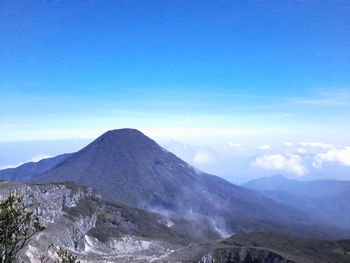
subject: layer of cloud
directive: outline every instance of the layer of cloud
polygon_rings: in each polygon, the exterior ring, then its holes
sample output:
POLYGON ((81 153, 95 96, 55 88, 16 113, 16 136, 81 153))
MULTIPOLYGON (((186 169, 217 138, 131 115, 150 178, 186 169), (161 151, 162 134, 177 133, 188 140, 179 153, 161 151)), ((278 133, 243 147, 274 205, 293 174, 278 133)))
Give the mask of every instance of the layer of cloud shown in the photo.
POLYGON ((350 94, 348 89, 340 89, 338 90, 333 90, 326 92, 322 92, 319 97, 307 98, 302 99, 298 99, 294 102, 301 104, 312 106, 341 106, 348 105, 350 102, 350 94))
POLYGON ((341 164, 341 165, 350 166, 350 146, 345 146, 345 147, 341 149, 337 149, 335 148, 330 150, 325 153, 321 153, 317 154, 314 158, 313 166, 317 168, 322 168, 324 162, 335 162, 341 164))
POLYGON ((307 150, 303 148, 298 148, 297 151, 298 153, 305 154, 307 153, 307 150))
POLYGON ((289 142, 285 142, 284 145, 288 147, 294 146, 294 143, 289 142))
POLYGON ((325 143, 317 142, 300 142, 299 145, 306 147, 316 147, 326 149, 330 149, 335 147, 335 145, 325 143))
POLYGON ((197 164, 209 164, 214 162, 216 160, 208 152, 204 151, 197 151, 193 158, 193 162, 197 164))
POLYGON ((260 146, 259 149, 260 150, 266 150, 271 149, 271 146, 267 144, 264 144, 260 146))
POLYGON ((293 173, 298 175, 301 176, 307 173, 308 172, 306 168, 303 163, 303 159, 298 155, 294 154, 284 154, 286 155, 278 154, 272 154, 270 155, 264 155, 256 158, 251 164, 253 166, 262 168, 268 170, 278 170, 293 173))
POLYGON ((228 145, 233 148, 237 148, 240 147, 240 143, 234 142, 229 142, 228 145))

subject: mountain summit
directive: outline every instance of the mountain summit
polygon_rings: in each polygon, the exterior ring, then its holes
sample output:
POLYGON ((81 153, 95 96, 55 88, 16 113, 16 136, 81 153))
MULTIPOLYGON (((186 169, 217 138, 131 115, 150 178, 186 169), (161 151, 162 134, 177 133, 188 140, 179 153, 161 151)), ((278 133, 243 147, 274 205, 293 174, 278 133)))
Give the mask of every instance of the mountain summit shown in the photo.
POLYGON ((46 183, 71 181, 94 188, 106 199, 146 209, 184 217, 200 217, 210 218, 214 225, 223 231, 234 232, 261 230, 268 230, 272 231, 283 228, 280 223, 292 225, 298 224, 304 235, 313 231, 310 227, 301 228, 300 224, 314 222, 307 215, 289 207, 281 205, 250 190, 232 184, 218 177, 197 171, 185 162, 161 147, 154 141, 135 129, 120 129, 107 132, 78 152, 74 153, 62 162, 39 176, 31 179, 30 183, 46 183))

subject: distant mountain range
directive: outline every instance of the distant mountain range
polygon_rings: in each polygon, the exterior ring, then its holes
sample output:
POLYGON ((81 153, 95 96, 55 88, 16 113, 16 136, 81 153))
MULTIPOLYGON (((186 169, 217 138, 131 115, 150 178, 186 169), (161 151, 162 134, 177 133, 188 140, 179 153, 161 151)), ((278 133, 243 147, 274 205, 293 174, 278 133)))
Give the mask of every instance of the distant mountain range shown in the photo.
POLYGON ((72 154, 63 154, 55 157, 43 159, 37 162, 31 162, 25 163, 15 168, 9 168, 1 170, 0 171, 0 178, 1 180, 10 181, 25 181, 37 176, 47 171, 56 165, 60 163, 70 156, 72 154))
POLYGON ((350 181, 321 180, 311 181, 302 181, 289 179, 278 174, 277 176, 267 177, 256 179, 242 185, 243 186, 249 189, 261 192, 263 195, 280 203, 286 205, 302 210, 318 218, 321 218, 331 224, 350 229, 350 181))
POLYGON ((13 170, 15 180, 33 183, 47 183, 73 181, 78 184, 88 186, 97 190, 105 199, 145 209, 180 218, 206 220, 222 237, 234 233, 261 231, 271 231, 299 236, 309 236, 321 238, 339 238, 349 236, 349 231, 327 225, 322 219, 318 219, 306 211, 272 199, 258 192, 234 185, 218 177, 198 171, 177 157, 137 130, 131 129, 121 129, 107 132, 78 152, 64 156, 61 161, 55 159, 44 168, 38 163, 34 172, 22 177, 13 170))

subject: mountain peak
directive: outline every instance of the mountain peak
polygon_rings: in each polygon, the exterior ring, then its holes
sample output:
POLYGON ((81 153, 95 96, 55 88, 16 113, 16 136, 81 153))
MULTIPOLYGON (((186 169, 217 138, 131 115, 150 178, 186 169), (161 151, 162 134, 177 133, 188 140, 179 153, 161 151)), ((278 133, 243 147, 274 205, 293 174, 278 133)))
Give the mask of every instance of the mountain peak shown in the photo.
POLYGON ((137 135, 141 135, 145 136, 142 132, 136 129, 132 128, 120 128, 122 129, 117 129, 109 130, 102 135, 103 136, 120 136, 137 135))
POLYGON ((109 152, 110 154, 121 155, 135 153, 141 154, 142 152, 145 154, 156 154, 155 152, 159 151, 162 148, 154 141, 148 137, 138 130, 129 128, 125 128, 121 129, 116 129, 107 131, 90 144, 80 151, 95 151, 97 148, 100 149, 100 153, 105 153, 109 152))
POLYGON ((116 129, 110 130, 106 132, 96 139, 96 141, 100 141, 106 139, 118 140, 129 139, 145 139, 152 140, 146 136, 140 131, 136 129, 128 128, 123 128, 121 129, 116 129))

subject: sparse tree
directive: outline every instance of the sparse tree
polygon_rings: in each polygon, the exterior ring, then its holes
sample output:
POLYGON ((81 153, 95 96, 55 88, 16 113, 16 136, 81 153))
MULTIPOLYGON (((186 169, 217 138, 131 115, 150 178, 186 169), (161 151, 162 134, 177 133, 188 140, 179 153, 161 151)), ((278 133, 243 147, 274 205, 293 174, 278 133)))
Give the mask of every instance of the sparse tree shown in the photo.
POLYGON ((0 201, 0 263, 10 263, 14 262, 19 251, 25 247, 33 236, 44 229, 39 220, 38 216, 33 211, 29 209, 29 206, 22 203, 24 197, 15 190, 11 192, 7 199, 0 201))
POLYGON ((41 263, 47 263, 51 262, 58 263, 80 263, 80 261, 77 261, 77 256, 73 255, 73 254, 62 247, 61 246, 57 251, 53 244, 50 244, 47 249, 49 250, 51 249, 55 250, 52 252, 56 253, 59 259, 53 261, 49 256, 43 255, 40 256, 39 259, 41 263))
POLYGON ((76 256, 64 249, 65 248, 60 247, 60 248, 57 252, 57 254, 61 261, 61 263, 80 263, 80 261, 76 261, 77 257, 78 256, 76 256))

